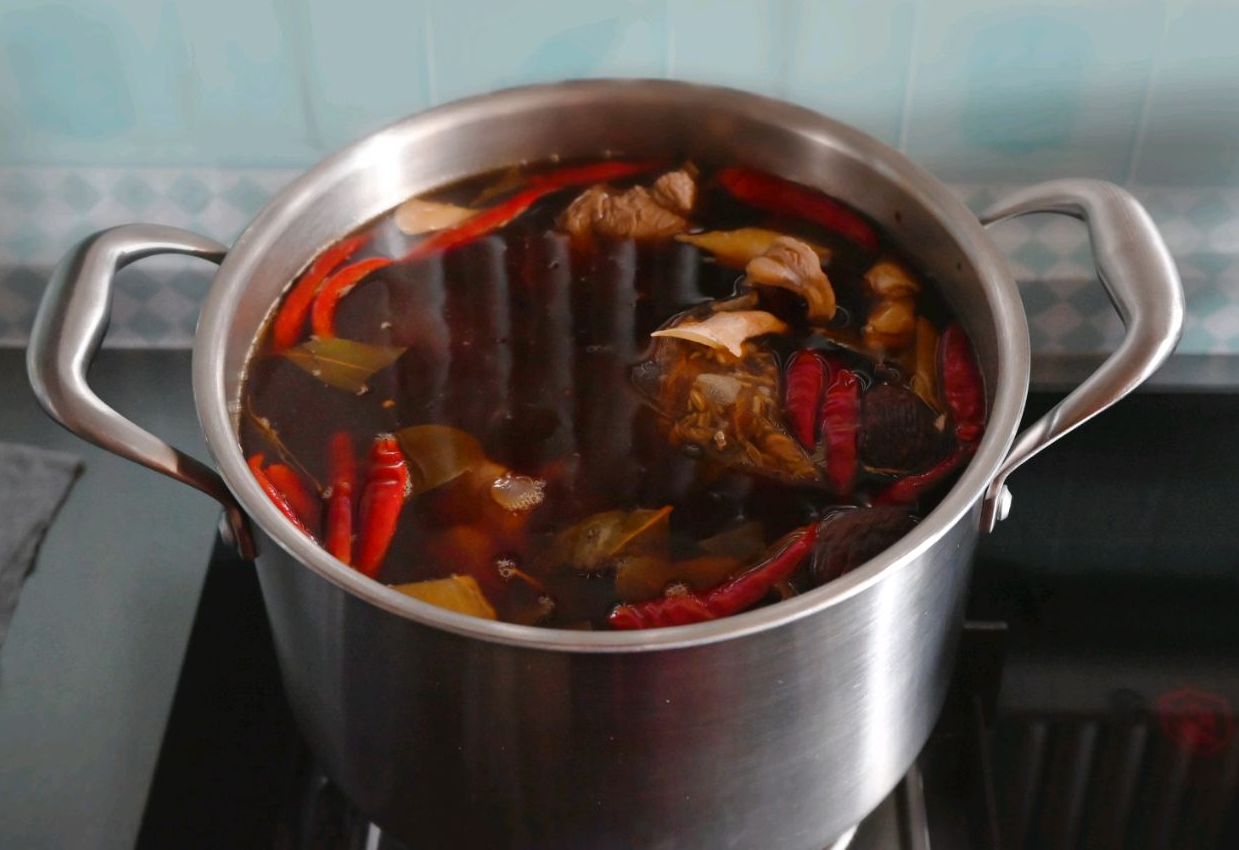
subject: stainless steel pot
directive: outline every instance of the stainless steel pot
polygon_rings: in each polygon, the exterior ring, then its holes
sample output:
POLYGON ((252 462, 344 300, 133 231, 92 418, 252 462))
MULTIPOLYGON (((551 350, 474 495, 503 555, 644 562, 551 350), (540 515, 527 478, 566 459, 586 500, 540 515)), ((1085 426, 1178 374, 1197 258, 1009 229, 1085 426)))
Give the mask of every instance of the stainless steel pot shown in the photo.
POLYGON ((349 147, 306 173, 260 212, 231 249, 167 226, 133 225, 105 231, 78 244, 56 271, 38 315, 27 359, 32 382, 47 412, 81 437, 201 489, 222 503, 239 546, 254 550, 289 697, 302 729, 334 781, 383 828, 424 848, 822 848, 849 830, 890 791, 921 749, 945 695, 975 542, 1009 510, 1008 474, 1040 449, 1130 392, 1166 358, 1179 336, 1184 303, 1175 268, 1148 215, 1124 189, 1093 180, 1064 180, 1033 187, 995 205, 984 222, 1041 210, 1067 213, 1088 222, 1100 277, 1128 330, 1122 345, 1100 369, 1039 423, 1015 437, 1030 377, 1027 323, 1011 274, 980 223, 944 186, 898 153, 851 128, 801 108, 740 92, 664 81, 590 81, 517 89, 454 103, 404 120, 349 147), (299 535, 264 496, 243 463, 234 414, 246 356, 266 314, 286 284, 321 247, 412 194, 482 171, 549 157, 595 157, 605 151, 745 163, 844 197, 897 235, 919 264, 936 276, 975 342, 990 393, 990 424, 974 460, 942 503, 901 542, 841 580, 792 600, 717 622, 641 633, 588 633, 548 630, 473 619, 423 604, 360 576, 299 535), (106 327, 113 273, 136 259, 163 252, 187 253, 221 263, 200 318, 192 367, 197 410, 219 474, 124 419, 91 393, 85 374, 106 327))

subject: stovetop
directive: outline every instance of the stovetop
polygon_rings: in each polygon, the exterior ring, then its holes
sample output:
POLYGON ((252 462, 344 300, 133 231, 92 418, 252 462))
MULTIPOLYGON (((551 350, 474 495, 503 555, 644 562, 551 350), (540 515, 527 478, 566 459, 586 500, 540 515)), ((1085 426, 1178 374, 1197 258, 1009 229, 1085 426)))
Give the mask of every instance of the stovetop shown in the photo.
MULTIPOLYGON (((1239 396, 1148 394, 1134 397, 1057 445, 1013 478, 1013 517, 983 544, 976 564, 967 625, 947 706, 924 751, 900 786, 857 828, 851 850, 1085 850, 1219 850, 1239 847, 1239 755, 1234 707, 1239 706, 1239 563, 1239 450, 1228 435, 1239 415, 1239 396)), ((218 545, 208 572, 138 843, 141 848, 223 847, 334 850, 412 850, 380 836, 319 773, 296 730, 278 681, 275 658, 253 568, 218 545)), ((1044 395, 1031 399, 1029 417, 1047 409, 1056 397, 1044 395)))

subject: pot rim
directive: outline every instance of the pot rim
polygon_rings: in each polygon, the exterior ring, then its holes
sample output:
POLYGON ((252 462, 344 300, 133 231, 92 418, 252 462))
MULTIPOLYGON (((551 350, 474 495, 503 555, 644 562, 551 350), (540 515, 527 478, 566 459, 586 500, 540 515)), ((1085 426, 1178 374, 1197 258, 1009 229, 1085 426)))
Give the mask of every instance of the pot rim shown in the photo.
POLYGON ((917 560, 975 508, 1009 450, 1022 414, 1029 381, 1030 353, 1025 311, 1009 268, 977 218, 943 183, 894 149, 856 129, 808 109, 735 89, 659 79, 599 79, 518 87, 459 100, 404 118, 351 144, 304 172, 281 192, 247 225, 220 267, 202 308, 193 354, 194 396, 206 441, 222 477, 249 517, 279 546, 318 575, 369 604, 418 623, 462 636, 526 649, 586 653, 628 653, 693 647, 771 630, 837 606, 917 560), (226 390, 225 359, 229 326, 254 257, 266 247, 261 234, 298 212, 307 200, 346 174, 365 167, 371 153, 391 144, 393 137, 424 134, 496 110, 512 115, 524 108, 551 103, 597 101, 632 93, 635 86, 646 99, 655 96, 678 102, 702 102, 771 123, 864 160, 936 214, 971 262, 990 298, 998 358, 989 422, 977 452, 954 487, 916 527, 891 547, 847 575, 791 599, 715 621, 684 626, 622 632, 585 632, 503 623, 456 613, 416 600, 356 572, 298 531, 268 499, 249 471, 234 432, 226 390))

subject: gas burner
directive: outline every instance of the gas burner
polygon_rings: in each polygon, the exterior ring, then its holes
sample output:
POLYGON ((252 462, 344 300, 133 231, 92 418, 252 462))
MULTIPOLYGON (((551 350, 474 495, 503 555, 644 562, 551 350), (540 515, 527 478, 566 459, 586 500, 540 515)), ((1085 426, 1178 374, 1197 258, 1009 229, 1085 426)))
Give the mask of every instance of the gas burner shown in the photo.
MULTIPOLYGON (((932 850, 920 767, 914 766, 896 790, 860 824, 851 828, 823 850, 932 850)), ((354 818, 350 829, 348 804, 322 779, 313 798, 313 805, 319 807, 336 820, 334 824, 325 823, 322 812, 310 815, 308 821, 319 825, 311 840, 290 850, 415 850, 410 846, 384 834, 376 825, 354 818)))

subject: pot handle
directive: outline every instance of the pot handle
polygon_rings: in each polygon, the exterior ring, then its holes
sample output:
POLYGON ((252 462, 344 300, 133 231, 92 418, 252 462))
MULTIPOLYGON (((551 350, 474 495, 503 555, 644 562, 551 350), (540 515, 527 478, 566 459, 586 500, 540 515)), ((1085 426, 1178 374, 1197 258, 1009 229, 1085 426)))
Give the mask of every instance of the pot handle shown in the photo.
POLYGON ((1056 212, 1083 220, 1088 227, 1097 274, 1127 330, 1120 345, 1093 374, 1036 423, 1018 435, 1008 455, 988 487, 983 501, 981 528, 988 532, 1009 513, 1011 496, 1005 482, 1009 474, 1048 445, 1129 394, 1163 363, 1178 342, 1183 324, 1184 298, 1179 276, 1172 257, 1148 213, 1128 191, 1105 181, 1086 179, 1066 179, 1047 182, 1016 191, 981 213, 981 221, 987 225, 1031 212, 1056 212))
POLYGON ((173 227, 145 224, 118 226, 87 237, 70 251, 53 273, 39 307, 27 351, 27 371, 37 399, 50 416, 74 434, 105 449, 196 488, 218 501, 224 508, 226 530, 245 558, 254 555, 253 539, 245 516, 217 472, 133 423, 100 399, 90 387, 86 377, 109 323, 115 272, 137 260, 164 253, 186 254, 220 263, 228 249, 211 239, 173 227))

